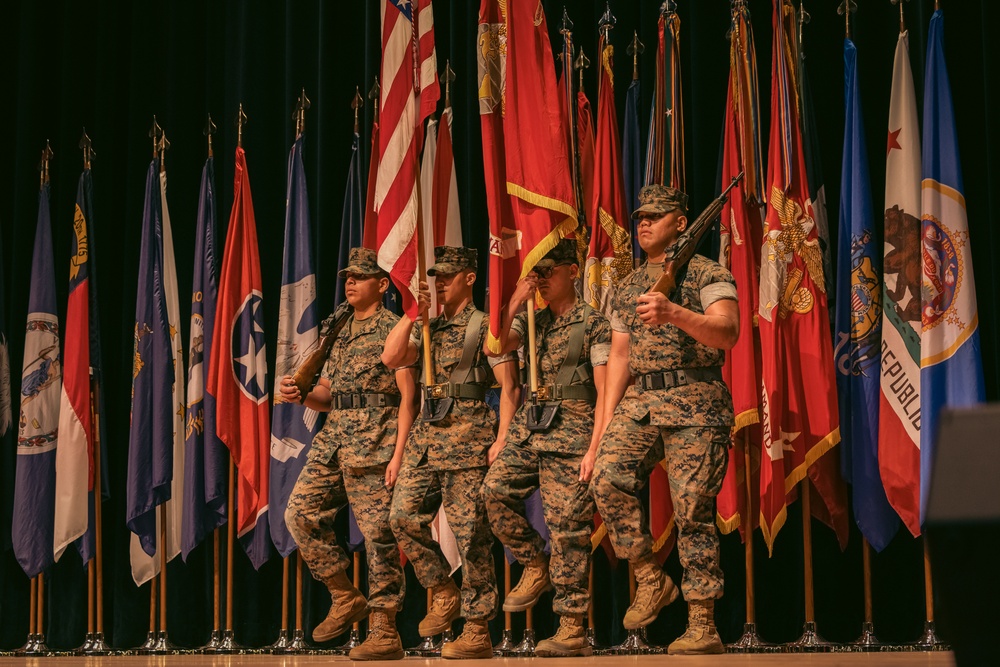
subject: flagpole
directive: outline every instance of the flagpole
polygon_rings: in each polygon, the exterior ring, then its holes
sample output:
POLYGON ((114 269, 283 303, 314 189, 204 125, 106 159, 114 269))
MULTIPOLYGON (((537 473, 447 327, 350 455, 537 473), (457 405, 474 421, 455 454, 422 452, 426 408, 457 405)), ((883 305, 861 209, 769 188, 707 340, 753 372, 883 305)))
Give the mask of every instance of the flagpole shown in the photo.
POLYGON ((290 565, 290 572, 295 581, 295 624, 292 636, 286 648, 287 653, 300 653, 310 649, 305 640, 301 622, 303 606, 302 598, 303 592, 303 565, 297 550, 287 557, 292 561, 290 565))
POLYGON ((912 646, 919 650, 926 651, 941 651, 951 649, 937 634, 934 613, 933 587, 931 563, 928 542, 925 535, 922 539, 923 547, 924 578, 925 592, 925 608, 926 618, 922 635, 912 646))
POLYGON ((571 75, 573 64, 573 45, 572 36, 573 24, 564 5, 560 31, 563 36, 562 64, 564 69, 563 75, 566 97, 567 120, 569 127, 571 168, 578 215, 578 228, 586 226, 582 185, 580 179, 580 162, 579 146, 574 111, 576 107, 573 92, 573 80, 571 75))
MULTIPOLYGON (((37 610, 36 633, 36 640, 32 650, 36 653, 48 653, 48 648, 45 640, 44 623, 44 612, 45 602, 44 587, 44 573, 39 573, 38 578, 38 595, 37 610)), ((48 165, 46 161, 46 169, 45 182, 48 183, 48 165)))
MULTIPOLYGON (((360 637, 360 623, 357 621, 353 623, 347 642, 335 648, 334 653, 345 655, 349 654, 352 649, 358 646, 362 643, 360 637)), ((354 588, 360 590, 360 573, 361 561, 359 552, 355 551, 353 554, 353 570, 352 581, 354 588)))
MULTIPOLYGON (((511 612, 504 610, 504 627, 501 639, 499 643, 493 647, 494 655, 500 657, 505 657, 511 655, 515 646, 512 636, 512 625, 511 612)), ((504 599, 509 596, 511 585, 510 561, 504 556, 504 599)))
MULTIPOLYGON (((625 640, 620 644, 607 648, 606 655, 636 655, 662 653, 659 647, 650 646, 645 639, 645 628, 628 630, 625 640)), ((629 561, 628 568, 629 597, 630 603, 634 603, 637 587, 633 565, 629 561)))
POLYGON ((818 633, 815 621, 814 586, 814 575, 811 530, 811 505, 809 479, 808 474, 799 484, 801 500, 803 543, 804 585, 805 604, 804 606, 805 620, 803 632, 799 639, 787 645, 790 652, 829 652, 833 650, 834 645, 824 639, 818 633))
POLYGON ((37 584, 37 577, 31 577, 29 587, 29 631, 24 645, 15 652, 18 654, 27 654, 33 652, 33 648, 35 643, 36 629, 37 584))
MULTIPOLYGON (((94 522, 95 554, 92 563, 94 572, 95 600, 95 629, 87 655, 108 655, 112 649, 105 643, 103 628, 103 554, 102 535, 103 513, 102 508, 103 490, 101 447, 103 435, 100 429, 100 414, 96 407, 100 405, 100 385, 97 379, 91 375, 91 410, 94 438, 93 450, 94 462, 94 522)), ((89 169, 89 158, 85 163, 89 169)), ((93 153, 88 149, 91 158, 93 153)))

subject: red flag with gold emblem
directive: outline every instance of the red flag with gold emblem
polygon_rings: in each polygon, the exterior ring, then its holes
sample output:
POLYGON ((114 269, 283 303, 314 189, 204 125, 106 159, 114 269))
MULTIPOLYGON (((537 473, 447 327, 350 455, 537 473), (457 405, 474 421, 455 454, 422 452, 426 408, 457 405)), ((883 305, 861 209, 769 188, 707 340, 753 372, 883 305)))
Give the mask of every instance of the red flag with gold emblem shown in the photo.
POLYGON ((760 481, 762 531, 770 549, 786 517, 786 504, 795 497, 796 485, 808 475, 817 502, 812 505, 813 514, 835 529, 842 548, 847 542, 846 490, 840 476, 838 452, 834 448, 840 439, 837 397, 823 260, 807 181, 797 95, 797 45, 795 41, 796 13, 788 0, 775 0, 773 18, 771 127, 769 145, 765 228, 762 242, 758 313, 762 358, 761 416, 764 431, 760 481))

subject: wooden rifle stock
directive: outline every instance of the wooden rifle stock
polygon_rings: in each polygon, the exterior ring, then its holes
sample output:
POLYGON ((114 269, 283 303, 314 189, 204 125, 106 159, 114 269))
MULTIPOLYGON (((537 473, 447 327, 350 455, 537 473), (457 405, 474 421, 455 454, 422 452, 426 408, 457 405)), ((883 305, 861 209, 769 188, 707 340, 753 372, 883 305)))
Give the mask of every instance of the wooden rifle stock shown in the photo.
POLYGON ((675 243, 673 252, 667 261, 663 272, 650 290, 659 292, 670 299, 676 288, 676 279, 694 254, 702 238, 721 213, 724 205, 728 199, 728 193, 743 177, 745 172, 741 171, 718 197, 712 201, 675 243))
POLYGON ((292 376, 293 381, 300 393, 300 403, 305 401, 307 396, 315 384, 316 379, 327 359, 336 339, 353 314, 353 309, 345 301, 341 305, 321 326, 321 338, 318 346, 299 367, 292 376))

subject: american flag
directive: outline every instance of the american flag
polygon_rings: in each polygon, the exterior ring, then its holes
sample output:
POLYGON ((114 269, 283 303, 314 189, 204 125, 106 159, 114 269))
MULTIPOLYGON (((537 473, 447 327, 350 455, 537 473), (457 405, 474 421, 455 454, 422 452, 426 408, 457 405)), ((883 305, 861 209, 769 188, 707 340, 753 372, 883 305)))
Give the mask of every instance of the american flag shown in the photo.
POLYGON ((418 196, 418 157, 423 137, 421 128, 424 121, 434 110, 440 95, 434 46, 433 18, 430 0, 385 0, 382 6, 381 118, 378 145, 379 165, 375 189, 375 211, 378 215, 377 246, 379 265, 389 273, 402 295, 404 309, 412 317, 416 316, 416 288, 418 196))

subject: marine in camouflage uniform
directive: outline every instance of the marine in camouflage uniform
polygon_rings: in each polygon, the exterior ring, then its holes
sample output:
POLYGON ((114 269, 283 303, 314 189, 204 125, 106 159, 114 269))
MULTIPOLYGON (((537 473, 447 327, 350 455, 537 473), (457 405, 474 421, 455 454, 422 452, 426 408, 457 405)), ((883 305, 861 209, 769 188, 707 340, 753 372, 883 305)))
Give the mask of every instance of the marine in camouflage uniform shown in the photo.
MULTIPOLYGON (((560 615, 560 631, 551 639, 538 643, 536 655, 590 655, 583 620, 591 602, 588 586, 594 505, 580 467, 589 451, 591 467, 597 444, 594 440, 595 404, 601 397, 594 379, 597 368, 603 381, 603 365, 607 362, 611 333, 607 318, 576 297, 574 283, 578 270, 575 240, 564 239, 538 263, 529 283, 514 292, 505 320, 528 299, 533 298, 535 278, 541 278, 541 293, 551 304, 534 315, 539 387, 560 392, 564 386, 555 387, 570 350, 573 330, 583 325, 582 343, 569 386, 589 390, 590 400, 575 397, 560 400, 555 418, 547 430, 528 430, 528 416, 532 404, 528 399, 515 414, 504 446, 487 474, 483 490, 493 532, 526 568, 520 580, 504 601, 504 611, 521 611, 534 605, 542 593, 554 585, 553 611, 560 615), (525 500, 540 488, 545 521, 550 533, 551 560, 543 553, 544 541, 525 518, 525 500), (549 288, 560 290, 558 304, 549 295, 549 288), (558 305, 559 316, 552 311, 558 305)), ((520 342, 527 349, 528 331, 526 311, 514 316, 509 335, 501 328, 503 350, 512 349, 520 342)))
MULTIPOLYGON (((608 373, 608 402, 620 399, 601 440, 591 489, 618 556, 634 563, 638 587, 635 601, 625 617, 626 628, 643 627, 655 619, 658 610, 678 597, 676 588, 652 556, 652 542, 636 492, 645 484, 654 466, 664 459, 675 513, 678 552, 684 571, 682 589, 689 606, 689 633, 670 646, 671 652, 722 652, 722 646, 711 620, 714 600, 723 596, 723 582, 714 517, 714 498, 720 490, 726 468, 733 415, 731 396, 720 375, 725 352, 699 340, 710 340, 731 347, 738 332, 735 285, 731 274, 717 263, 695 254, 679 279, 673 306, 658 294, 645 297, 664 269, 664 263, 648 261, 620 283, 612 302, 613 341, 608 373), (645 323, 640 316, 655 302, 665 303, 689 331, 674 323, 645 323), (621 394, 622 385, 613 390, 614 376, 624 364, 626 354, 628 373, 637 380, 621 394)), ((664 252, 686 225, 686 196, 671 188, 657 185, 643 187, 635 217, 640 217, 639 240, 652 259, 665 259, 664 252)))
MULTIPOLYGON (((314 438, 306 463, 294 487, 285 512, 286 523, 314 577, 329 587, 333 601, 330 616, 313 631, 315 641, 326 641, 341 633, 350 624, 367 614, 367 606, 391 617, 403 606, 404 580, 398 547, 389 525, 392 487, 402 454, 396 456, 399 424, 408 430, 416 406, 400 409, 401 394, 396 374, 405 375, 409 370, 394 371, 380 361, 386 339, 399 317, 383 308, 377 294, 371 315, 359 320, 353 314, 337 336, 321 373, 320 385, 310 393, 307 404, 322 409, 330 410, 323 428, 314 438), (333 527, 335 515, 350 503, 365 543, 368 568, 368 603, 347 580, 345 572, 351 561, 337 542, 333 527)), ((349 297, 354 275, 384 277, 371 250, 358 248, 351 250, 349 266, 339 272, 348 276, 349 297)))
MULTIPOLYGON (((390 523, 397 540, 413 567, 421 585, 434 591, 430 608, 419 628, 422 637, 442 633, 460 613, 467 620, 464 634, 442 651, 443 657, 484 657, 485 653, 455 654, 455 648, 480 646, 483 631, 492 656, 486 622, 495 615, 498 599, 490 529, 480 489, 487 470, 487 451, 498 435, 498 418, 481 396, 494 384, 494 368, 506 364, 513 366, 513 356, 489 359, 482 350, 488 331, 488 320, 471 304, 471 289, 477 266, 476 250, 442 246, 434 248, 436 261, 427 274, 438 277, 437 291, 445 313, 430 320, 433 378, 434 384, 443 386, 454 381, 452 373, 462 359, 471 318, 479 320, 469 378, 462 384, 481 394, 479 398, 454 397, 446 415, 436 422, 419 415, 410 433, 390 515, 390 523), (431 523, 442 506, 455 537, 462 562, 461 600, 450 574, 449 564, 431 534, 431 523), (477 641, 469 643, 474 630, 477 641)), ((409 318, 404 316, 386 347, 385 359, 393 366, 405 365, 423 357, 421 327, 412 327, 409 318)), ((502 384, 502 392, 515 390, 502 384)))

